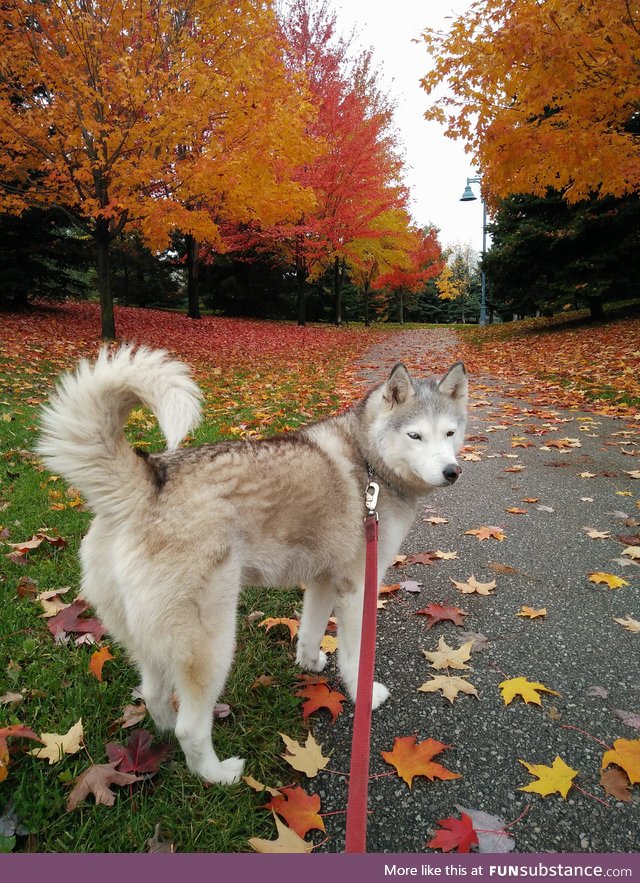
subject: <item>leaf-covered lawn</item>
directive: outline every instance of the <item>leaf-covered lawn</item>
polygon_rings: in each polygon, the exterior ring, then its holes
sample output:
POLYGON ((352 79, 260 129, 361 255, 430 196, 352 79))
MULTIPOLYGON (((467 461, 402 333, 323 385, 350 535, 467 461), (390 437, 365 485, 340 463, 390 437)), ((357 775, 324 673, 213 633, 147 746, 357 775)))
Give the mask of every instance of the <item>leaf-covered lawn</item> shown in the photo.
POLYGON ((484 329, 468 328, 463 330, 462 339, 466 343, 464 354, 465 363, 471 375, 490 374, 506 381, 523 384, 525 394, 533 379, 537 381, 536 391, 539 402, 562 407, 594 409, 599 413, 615 415, 640 407, 640 318, 625 318, 598 324, 576 321, 576 313, 571 313, 566 318, 534 319, 491 326, 484 329))
MULTIPOLYGON (((138 681, 123 652, 96 628, 91 611, 75 600, 79 584, 78 547, 90 519, 77 492, 43 470, 32 452, 37 434, 38 411, 61 371, 73 367, 80 356, 94 357, 97 352, 98 311, 96 305, 72 304, 31 314, 3 316, 0 325, 0 427, 2 438, 0 482, 0 535, 3 542, 0 584, 0 817, 6 836, 0 839, 0 850, 87 851, 139 852, 158 847, 158 839, 182 851, 234 851, 247 849, 249 836, 271 835, 271 814, 258 811, 265 798, 245 786, 207 788, 187 771, 175 739, 168 740, 173 752, 158 772, 135 783, 112 773, 108 743, 127 744, 129 734, 143 728, 159 741, 139 697, 132 696, 138 681), (57 756, 52 764, 34 737, 45 735, 57 756), (67 752, 65 734, 82 731, 79 749, 67 752), (78 798, 88 781, 87 798, 78 798)), ((192 443, 211 442, 222 436, 257 436, 292 427, 335 411, 351 399, 353 362, 370 345, 371 335, 359 330, 310 327, 209 317, 197 322, 169 312, 119 308, 116 315, 121 339, 165 348, 190 363, 205 394, 204 420, 192 443)), ((215 740, 221 756, 247 755, 251 774, 268 778, 270 785, 291 785, 294 775, 281 756, 285 752, 279 730, 297 739, 303 735, 302 697, 289 641, 258 626, 266 614, 292 618, 301 603, 299 593, 246 591, 241 611, 236 664, 224 695, 215 740)), ((138 445, 163 445, 152 415, 141 408, 130 415, 128 435, 138 445)))

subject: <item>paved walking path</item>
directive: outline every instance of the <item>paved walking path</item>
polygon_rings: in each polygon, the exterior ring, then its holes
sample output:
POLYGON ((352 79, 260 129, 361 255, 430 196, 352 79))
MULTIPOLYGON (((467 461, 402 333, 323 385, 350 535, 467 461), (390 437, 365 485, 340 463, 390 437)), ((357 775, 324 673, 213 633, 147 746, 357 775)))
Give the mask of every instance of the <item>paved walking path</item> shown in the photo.
MULTIPOLYGON (((424 585, 419 594, 402 590, 382 596, 388 600, 378 619, 377 677, 391 689, 391 697, 373 718, 368 852, 420 852, 435 833, 438 819, 460 815, 457 806, 486 811, 510 824, 516 852, 635 852, 640 850, 640 785, 633 786, 629 803, 607 795, 600 784, 601 760, 615 739, 640 739, 640 633, 628 632, 615 618, 640 620, 640 566, 622 553, 628 545, 640 546, 640 482, 627 474, 640 468, 640 424, 574 412, 560 412, 536 404, 536 389, 526 399, 503 398, 504 387, 490 378, 471 378, 470 416, 460 481, 426 499, 402 551, 408 553, 440 550, 457 556, 388 571, 385 584, 415 579, 424 585), (448 782, 415 778, 411 789, 388 766, 379 753, 392 749, 395 737, 416 734, 419 741, 432 737, 450 746, 434 759, 463 777, 448 782), (460 695, 452 704, 439 693, 420 693, 417 687, 442 672, 431 668, 421 650, 434 651, 441 636, 454 648, 478 635, 484 636, 462 674, 477 688, 479 697, 460 695), (557 793, 545 797, 517 790, 535 780, 521 763, 551 765, 557 755, 579 773, 565 800, 557 793), (516 698, 505 706, 498 684, 519 675, 559 693, 541 693, 541 707, 516 698), (465 610, 464 629, 446 621, 427 630, 424 616, 413 615, 433 601, 465 610), (462 594, 450 579, 465 583, 473 574, 480 583, 497 582, 492 595, 462 594), (588 581, 594 571, 616 575, 629 583, 616 590, 588 581), (502 528, 505 540, 481 540, 465 532, 485 526, 502 528), (532 620, 517 616, 523 605, 548 612, 532 620), (591 527, 605 536, 597 539, 586 532, 591 527), (434 516, 447 521, 434 524, 424 520, 434 516)), ((393 336, 369 352, 360 367, 364 386, 382 378, 398 360, 410 368, 441 372, 458 357, 455 331, 414 330, 393 336)), ((332 751, 330 769, 313 780, 325 813, 346 807, 346 777, 336 772, 349 770, 352 706, 347 705, 334 725, 318 719, 312 730, 326 752, 332 751)), ((328 839, 319 851, 342 851, 344 842, 344 814, 326 817, 328 839)), ((327 667, 331 684, 340 689, 334 661, 327 667)))

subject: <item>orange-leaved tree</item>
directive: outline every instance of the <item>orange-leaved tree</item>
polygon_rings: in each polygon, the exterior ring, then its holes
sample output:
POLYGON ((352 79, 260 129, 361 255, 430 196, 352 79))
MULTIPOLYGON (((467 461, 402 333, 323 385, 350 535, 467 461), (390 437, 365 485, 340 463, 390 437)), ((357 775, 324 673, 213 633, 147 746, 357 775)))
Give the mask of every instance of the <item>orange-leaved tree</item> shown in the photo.
POLYGON ((637 3, 615 0, 477 0, 466 13, 453 21, 446 32, 428 31, 423 35, 434 65, 421 84, 435 99, 426 117, 442 121, 450 138, 463 138, 484 174, 484 190, 489 199, 502 198, 515 193, 532 193, 543 197, 550 188, 563 194, 569 203, 607 194, 615 196, 636 192, 640 186, 640 93, 637 86, 640 61, 640 10, 637 3))
POLYGON ((221 193, 236 188, 238 178, 249 179, 253 170, 234 153, 236 174, 229 176, 230 155, 252 129, 246 95, 245 83, 252 82, 252 64, 264 62, 263 53, 255 60, 256 38, 277 27, 270 4, 254 0, 186 0, 179 4, 163 0, 150 4, 121 0, 16 0, 0 6, 0 210, 16 214, 33 205, 62 206, 89 230, 95 241, 104 338, 116 336, 109 272, 109 242, 129 223, 141 224, 150 241, 161 240, 168 230, 181 227, 200 239, 217 241, 216 215, 176 187, 176 165, 186 151, 202 154, 205 143, 217 143, 210 156, 225 155, 219 177, 211 172, 211 186, 221 193), (245 127, 235 117, 231 133, 222 131, 239 104, 245 127))
POLYGON ((393 305, 396 309, 398 321, 404 324, 404 311, 410 298, 416 296, 424 289, 426 282, 438 276, 445 266, 436 228, 430 227, 422 229, 413 227, 408 230, 406 241, 406 258, 373 280, 373 287, 383 293, 388 312, 393 305))

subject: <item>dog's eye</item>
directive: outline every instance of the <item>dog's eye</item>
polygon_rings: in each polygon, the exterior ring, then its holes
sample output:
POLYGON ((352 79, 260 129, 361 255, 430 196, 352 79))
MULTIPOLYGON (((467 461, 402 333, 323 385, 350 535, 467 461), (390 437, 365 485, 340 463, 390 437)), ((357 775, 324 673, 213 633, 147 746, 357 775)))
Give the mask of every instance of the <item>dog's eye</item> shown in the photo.
POLYGON ((455 435, 455 430, 450 430, 446 433, 447 437, 451 437, 455 435))
POLYGON ((412 439, 415 440, 421 440, 422 436, 417 432, 416 432, 411 431, 406 434, 412 439))

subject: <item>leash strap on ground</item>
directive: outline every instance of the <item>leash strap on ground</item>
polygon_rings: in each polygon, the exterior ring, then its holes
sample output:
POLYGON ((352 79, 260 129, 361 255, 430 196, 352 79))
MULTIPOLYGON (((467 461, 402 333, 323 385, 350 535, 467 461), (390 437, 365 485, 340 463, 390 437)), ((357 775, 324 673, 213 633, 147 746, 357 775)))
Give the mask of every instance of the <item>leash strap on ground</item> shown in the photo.
POLYGON ((365 518, 366 556, 364 593, 358 679, 352 741, 352 750, 348 794, 345 849, 347 853, 366 853, 367 808, 373 685, 375 653, 378 585, 377 563, 378 517, 373 513, 365 518))

